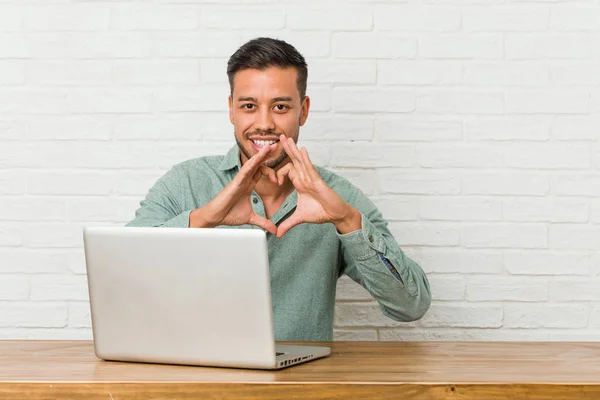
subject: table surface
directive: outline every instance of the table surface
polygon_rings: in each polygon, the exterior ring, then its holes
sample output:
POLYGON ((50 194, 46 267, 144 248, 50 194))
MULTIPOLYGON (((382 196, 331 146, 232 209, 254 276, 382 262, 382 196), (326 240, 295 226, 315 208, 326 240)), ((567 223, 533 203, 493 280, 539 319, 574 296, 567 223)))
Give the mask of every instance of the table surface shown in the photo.
MULTIPOLYGON (((175 384, 193 384, 196 391, 204 387, 222 391, 225 385, 243 387, 286 386, 292 392, 307 386, 335 389, 362 386, 383 388, 395 385, 436 388, 443 394, 478 386, 497 389, 507 395, 506 384, 515 390, 513 397, 525 390, 553 388, 553 398, 586 398, 585 393, 600 397, 600 343, 548 342, 310 342, 311 345, 331 346, 332 356, 278 371, 267 371, 101 361, 94 356, 92 341, 17 341, 0 341, 0 398, 18 398, 15 393, 31 390, 30 398, 52 398, 42 396, 42 387, 47 389, 53 385, 34 386, 42 383, 58 385, 73 389, 82 383, 91 394, 94 388, 116 389, 127 387, 119 384, 130 384, 139 391, 143 384, 163 384, 162 389, 177 390, 175 384)), ((435 397, 430 391, 427 398, 452 398, 448 397, 435 397)), ((163 398, 151 395, 147 392, 145 398, 163 398)), ((495 398, 490 392, 486 392, 488 398, 495 398)), ((372 393, 368 398, 380 398, 372 393)), ((321 398, 327 398, 323 392, 321 398)))

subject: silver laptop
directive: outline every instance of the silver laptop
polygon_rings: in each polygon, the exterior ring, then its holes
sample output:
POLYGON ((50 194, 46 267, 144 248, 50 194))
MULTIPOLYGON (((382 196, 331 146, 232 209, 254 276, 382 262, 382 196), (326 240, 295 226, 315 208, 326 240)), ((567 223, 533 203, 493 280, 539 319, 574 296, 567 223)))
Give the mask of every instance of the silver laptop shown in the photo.
POLYGON ((177 228, 87 227, 84 231, 84 243, 90 300, 95 354, 106 360, 263 369, 279 369, 330 355, 329 347, 276 345, 274 339, 269 270, 266 235, 261 229, 199 229, 177 228))

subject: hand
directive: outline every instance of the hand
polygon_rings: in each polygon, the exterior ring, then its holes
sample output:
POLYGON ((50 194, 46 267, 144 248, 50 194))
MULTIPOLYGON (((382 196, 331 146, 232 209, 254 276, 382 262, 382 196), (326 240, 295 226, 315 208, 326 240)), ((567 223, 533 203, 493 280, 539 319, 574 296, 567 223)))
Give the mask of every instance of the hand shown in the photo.
POLYGON ((190 227, 213 227, 221 225, 235 226, 249 224, 258 226, 273 234, 277 234, 277 228, 273 222, 255 213, 252 207, 250 196, 261 176, 267 176, 273 183, 277 183, 276 175, 274 170, 261 164, 271 152, 277 149, 278 143, 264 147, 244 164, 231 182, 214 198, 204 206, 193 211, 190 215, 190 227))
POLYGON ((361 214, 346 202, 323 181, 309 158, 306 148, 299 150, 293 140, 281 135, 280 142, 291 161, 277 172, 277 182, 281 186, 286 176, 290 179, 298 194, 298 202, 295 212, 278 227, 276 236, 280 238, 291 228, 302 223, 312 223, 319 224, 331 222, 335 224, 337 229, 342 233, 347 233, 361 229, 361 214))

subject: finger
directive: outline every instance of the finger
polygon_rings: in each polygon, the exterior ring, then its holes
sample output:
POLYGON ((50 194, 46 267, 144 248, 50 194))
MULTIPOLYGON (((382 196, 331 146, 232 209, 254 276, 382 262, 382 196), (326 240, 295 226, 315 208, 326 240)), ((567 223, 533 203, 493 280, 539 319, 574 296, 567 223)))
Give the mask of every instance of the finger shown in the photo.
POLYGON ((289 139, 293 144, 293 140, 290 138, 288 138, 281 134, 280 138, 280 142, 282 145, 286 153, 290 159, 295 164, 299 162, 297 156, 290 144, 289 139))
POLYGON ((289 175, 291 181, 293 178, 293 172, 295 167, 291 164, 288 163, 283 167, 277 171, 277 182, 280 186, 284 183, 285 177, 289 175))
POLYGON ((250 224, 257 226, 269 232, 274 235, 277 235, 277 227, 272 221, 265 218, 255 213, 251 216, 251 217, 249 221, 250 224))
POLYGON ((296 161, 295 166, 296 164, 299 169, 299 171, 303 177, 305 177, 303 176, 309 177, 308 171, 307 170, 302 159, 302 155, 300 151, 292 138, 288 138, 287 142, 293 154, 293 156, 296 161))
POLYGON ((301 150, 302 157, 304 164, 311 179, 316 180, 321 179, 321 178, 313 163, 312 162, 309 157, 307 149, 304 146, 301 150))
POLYGON ((301 224, 303 222, 301 218, 297 213, 294 213, 279 226, 277 230, 276 237, 280 238, 284 235, 292 228, 297 225, 301 224))
POLYGON ((240 174, 244 177, 249 176, 247 175, 253 176, 258 169, 261 164, 266 158, 270 152, 277 148, 277 143, 271 145, 265 146, 256 154, 252 157, 244 164, 240 170, 240 174))
POLYGON ((271 182, 276 183, 278 182, 275 170, 264 165, 260 165, 260 171, 262 175, 269 178, 271 182))

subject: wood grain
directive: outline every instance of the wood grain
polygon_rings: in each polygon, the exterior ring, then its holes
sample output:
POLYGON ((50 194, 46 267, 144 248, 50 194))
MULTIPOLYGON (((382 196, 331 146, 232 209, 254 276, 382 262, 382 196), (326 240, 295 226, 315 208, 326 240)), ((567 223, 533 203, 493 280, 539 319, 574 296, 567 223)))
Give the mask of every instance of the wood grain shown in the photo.
POLYGON ((333 352, 330 357, 279 371, 263 371, 100 361, 94 356, 92 343, 88 341, 0 341, 0 399, 55 399, 59 398, 116 400, 123 399, 222 399, 272 399, 291 398, 316 399, 486 399, 600 399, 600 343, 470 342, 319 342, 310 344, 331 346, 333 352))

